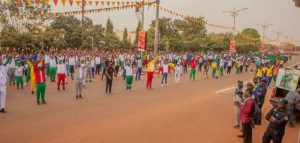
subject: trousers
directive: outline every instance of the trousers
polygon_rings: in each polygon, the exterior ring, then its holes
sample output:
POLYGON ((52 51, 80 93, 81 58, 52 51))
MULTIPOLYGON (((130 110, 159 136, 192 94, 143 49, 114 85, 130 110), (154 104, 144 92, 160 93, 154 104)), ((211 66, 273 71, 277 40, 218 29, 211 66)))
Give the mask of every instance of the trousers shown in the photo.
POLYGON ((6 101, 6 86, 0 86, 0 109, 6 108, 6 103, 5 105, 6 101))
POLYGON ((46 84, 44 83, 39 83, 36 85, 37 93, 37 101, 44 101, 45 100, 45 96, 46 84))
POLYGON ((75 89, 76 87, 76 94, 74 95, 79 96, 82 94, 83 84, 83 80, 76 80, 75 89))
POLYGON ((62 82, 62 84, 63 90, 65 87, 65 81, 66 75, 63 73, 59 73, 58 76, 57 88, 60 89, 60 86, 62 82))
POLYGON ((152 82, 153 76, 153 72, 147 72, 147 82, 146 87, 148 88, 152 88, 152 82))

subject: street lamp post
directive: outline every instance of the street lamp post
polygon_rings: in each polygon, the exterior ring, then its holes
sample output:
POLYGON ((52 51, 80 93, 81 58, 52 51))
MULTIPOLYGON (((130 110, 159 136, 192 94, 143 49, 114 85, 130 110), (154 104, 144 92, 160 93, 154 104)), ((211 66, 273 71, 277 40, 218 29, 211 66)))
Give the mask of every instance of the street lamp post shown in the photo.
POLYGON ((232 11, 222 11, 225 13, 229 13, 232 18, 233 16, 233 35, 232 39, 234 40, 235 38, 234 37, 236 26, 236 19, 240 14, 241 12, 248 9, 249 8, 245 8, 237 10, 236 9, 235 7, 232 11))
POLYGON ((159 37, 159 14, 160 4, 160 0, 156 0, 156 15, 155 28, 155 32, 154 47, 154 56, 156 56, 158 51, 159 37))

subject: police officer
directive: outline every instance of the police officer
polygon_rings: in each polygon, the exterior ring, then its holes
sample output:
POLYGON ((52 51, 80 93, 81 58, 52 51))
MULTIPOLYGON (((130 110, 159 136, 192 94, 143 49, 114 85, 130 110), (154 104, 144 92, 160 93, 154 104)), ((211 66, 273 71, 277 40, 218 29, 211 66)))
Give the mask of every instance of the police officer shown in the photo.
POLYGON ((271 139, 273 142, 274 143, 281 143, 284 135, 285 133, 285 127, 288 122, 289 119, 287 118, 289 117, 288 112, 286 108, 286 106, 288 103, 289 102, 285 99, 280 99, 279 104, 278 102, 278 107, 272 109, 267 113, 266 118, 269 122, 268 128, 267 129, 263 136, 263 143, 270 143, 271 139))

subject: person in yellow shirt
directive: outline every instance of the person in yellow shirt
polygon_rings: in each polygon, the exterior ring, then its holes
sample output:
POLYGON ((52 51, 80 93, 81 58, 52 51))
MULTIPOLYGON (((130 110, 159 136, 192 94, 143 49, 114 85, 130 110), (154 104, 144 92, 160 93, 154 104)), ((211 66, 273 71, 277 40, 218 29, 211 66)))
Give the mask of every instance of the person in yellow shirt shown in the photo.
POLYGON ((216 78, 217 66, 216 60, 213 60, 211 64, 212 70, 212 78, 216 78))
POLYGON ((256 78, 259 83, 262 78, 263 76, 263 71, 261 66, 259 67, 258 68, 256 74, 256 78))
POLYGON ((34 94, 36 90, 36 85, 35 76, 33 64, 29 61, 27 61, 28 66, 30 70, 30 74, 31 86, 31 93, 34 94))
POLYGON ((147 83, 146 88, 151 89, 152 89, 152 84, 153 74, 155 70, 155 65, 157 61, 158 57, 157 55, 153 60, 147 63, 147 83))
POLYGON ((236 62, 236 74, 240 74, 240 66, 241 64, 239 60, 236 62))
POLYGON ((266 69, 266 74, 267 86, 269 86, 270 82, 271 84, 273 74, 273 70, 271 66, 269 64, 266 69))
POLYGON ((267 67, 264 65, 263 64, 262 71, 263 76, 261 77, 266 78, 266 75, 267 67))

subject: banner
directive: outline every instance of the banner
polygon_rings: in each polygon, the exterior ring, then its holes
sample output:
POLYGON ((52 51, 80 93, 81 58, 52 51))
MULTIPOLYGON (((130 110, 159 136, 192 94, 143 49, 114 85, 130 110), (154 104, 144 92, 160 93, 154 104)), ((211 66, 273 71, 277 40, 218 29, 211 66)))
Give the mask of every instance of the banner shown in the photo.
POLYGON ((230 42, 230 47, 229 51, 234 52, 236 52, 236 41, 232 40, 230 42))
POLYGON ((137 34, 139 34, 138 37, 138 50, 142 52, 145 52, 146 50, 146 35, 147 35, 145 31, 141 31, 137 34))
POLYGON ((298 70, 290 70, 280 69, 278 72, 276 83, 276 87, 291 91, 295 91, 297 87, 299 81, 300 73, 298 70))

